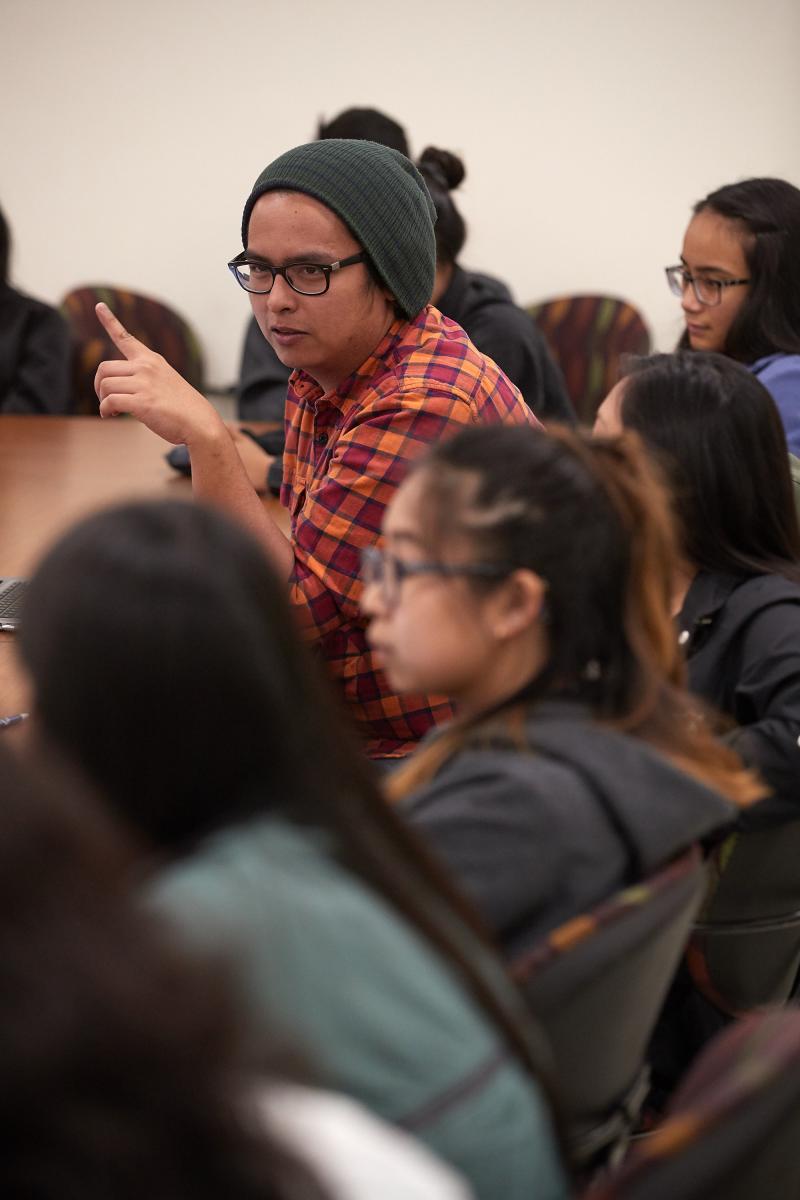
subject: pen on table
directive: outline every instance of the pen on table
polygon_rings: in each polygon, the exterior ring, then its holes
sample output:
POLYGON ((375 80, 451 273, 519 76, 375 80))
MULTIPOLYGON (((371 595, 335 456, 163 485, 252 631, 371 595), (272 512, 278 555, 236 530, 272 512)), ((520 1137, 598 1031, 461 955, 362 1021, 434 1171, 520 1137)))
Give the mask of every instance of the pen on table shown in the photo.
POLYGON ((27 712, 13 715, 8 717, 0 718, 0 729, 11 727, 22 722, 28 718, 29 714, 27 712))

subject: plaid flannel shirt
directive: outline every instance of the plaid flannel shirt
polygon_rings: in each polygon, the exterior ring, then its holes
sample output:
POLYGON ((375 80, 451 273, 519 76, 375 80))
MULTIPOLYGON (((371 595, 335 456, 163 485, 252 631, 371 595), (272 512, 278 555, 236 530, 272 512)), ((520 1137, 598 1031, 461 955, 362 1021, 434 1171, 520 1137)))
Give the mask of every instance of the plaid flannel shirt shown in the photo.
POLYGON ((366 623, 360 613, 360 550, 379 541, 384 511, 412 461, 434 443, 469 424, 498 421, 522 424, 538 424, 519 393, 492 361, 481 356, 460 327, 429 305, 413 321, 396 320, 372 355, 333 392, 326 394, 304 371, 296 370, 290 378, 286 411, 286 441, 281 502, 290 512, 295 563, 290 582, 290 598, 303 635, 317 644, 373 757, 398 757, 410 752, 431 727, 453 716, 445 697, 395 694, 390 687, 365 639, 366 623))

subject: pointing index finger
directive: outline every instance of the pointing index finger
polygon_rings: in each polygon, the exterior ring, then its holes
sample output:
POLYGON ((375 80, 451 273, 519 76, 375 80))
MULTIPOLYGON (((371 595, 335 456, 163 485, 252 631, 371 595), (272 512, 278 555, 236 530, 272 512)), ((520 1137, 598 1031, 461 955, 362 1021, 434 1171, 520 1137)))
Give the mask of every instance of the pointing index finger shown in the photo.
POLYGON ((101 302, 95 306, 96 315, 117 349, 128 359, 134 357, 138 352, 147 348, 131 334, 125 328, 119 320, 105 303, 101 302))

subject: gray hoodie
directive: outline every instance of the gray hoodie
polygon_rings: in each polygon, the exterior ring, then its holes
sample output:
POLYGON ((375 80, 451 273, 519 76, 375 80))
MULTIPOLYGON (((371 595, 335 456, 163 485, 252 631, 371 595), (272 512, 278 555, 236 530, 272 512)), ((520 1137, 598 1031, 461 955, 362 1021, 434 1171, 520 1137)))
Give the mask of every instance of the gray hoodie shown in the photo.
POLYGON ((509 956, 514 958, 553 928, 655 870, 692 843, 726 830, 736 819, 736 810, 717 793, 684 773, 646 743, 596 722, 582 705, 550 701, 531 711, 525 730, 527 752, 507 743, 465 748, 446 763, 431 783, 405 801, 404 813, 453 872, 509 956))

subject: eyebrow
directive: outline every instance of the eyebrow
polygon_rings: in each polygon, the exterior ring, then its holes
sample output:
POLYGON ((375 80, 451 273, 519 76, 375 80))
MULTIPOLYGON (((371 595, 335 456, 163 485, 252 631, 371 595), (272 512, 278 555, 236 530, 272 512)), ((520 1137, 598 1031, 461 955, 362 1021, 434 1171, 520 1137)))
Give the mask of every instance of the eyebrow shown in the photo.
MULTIPOLYGON (((700 272, 714 272, 718 274, 726 275, 733 277, 736 273, 726 268, 716 265, 700 265, 692 269, 695 273, 700 272)), ((682 265, 688 268, 688 264, 682 255, 680 261, 682 265)))

